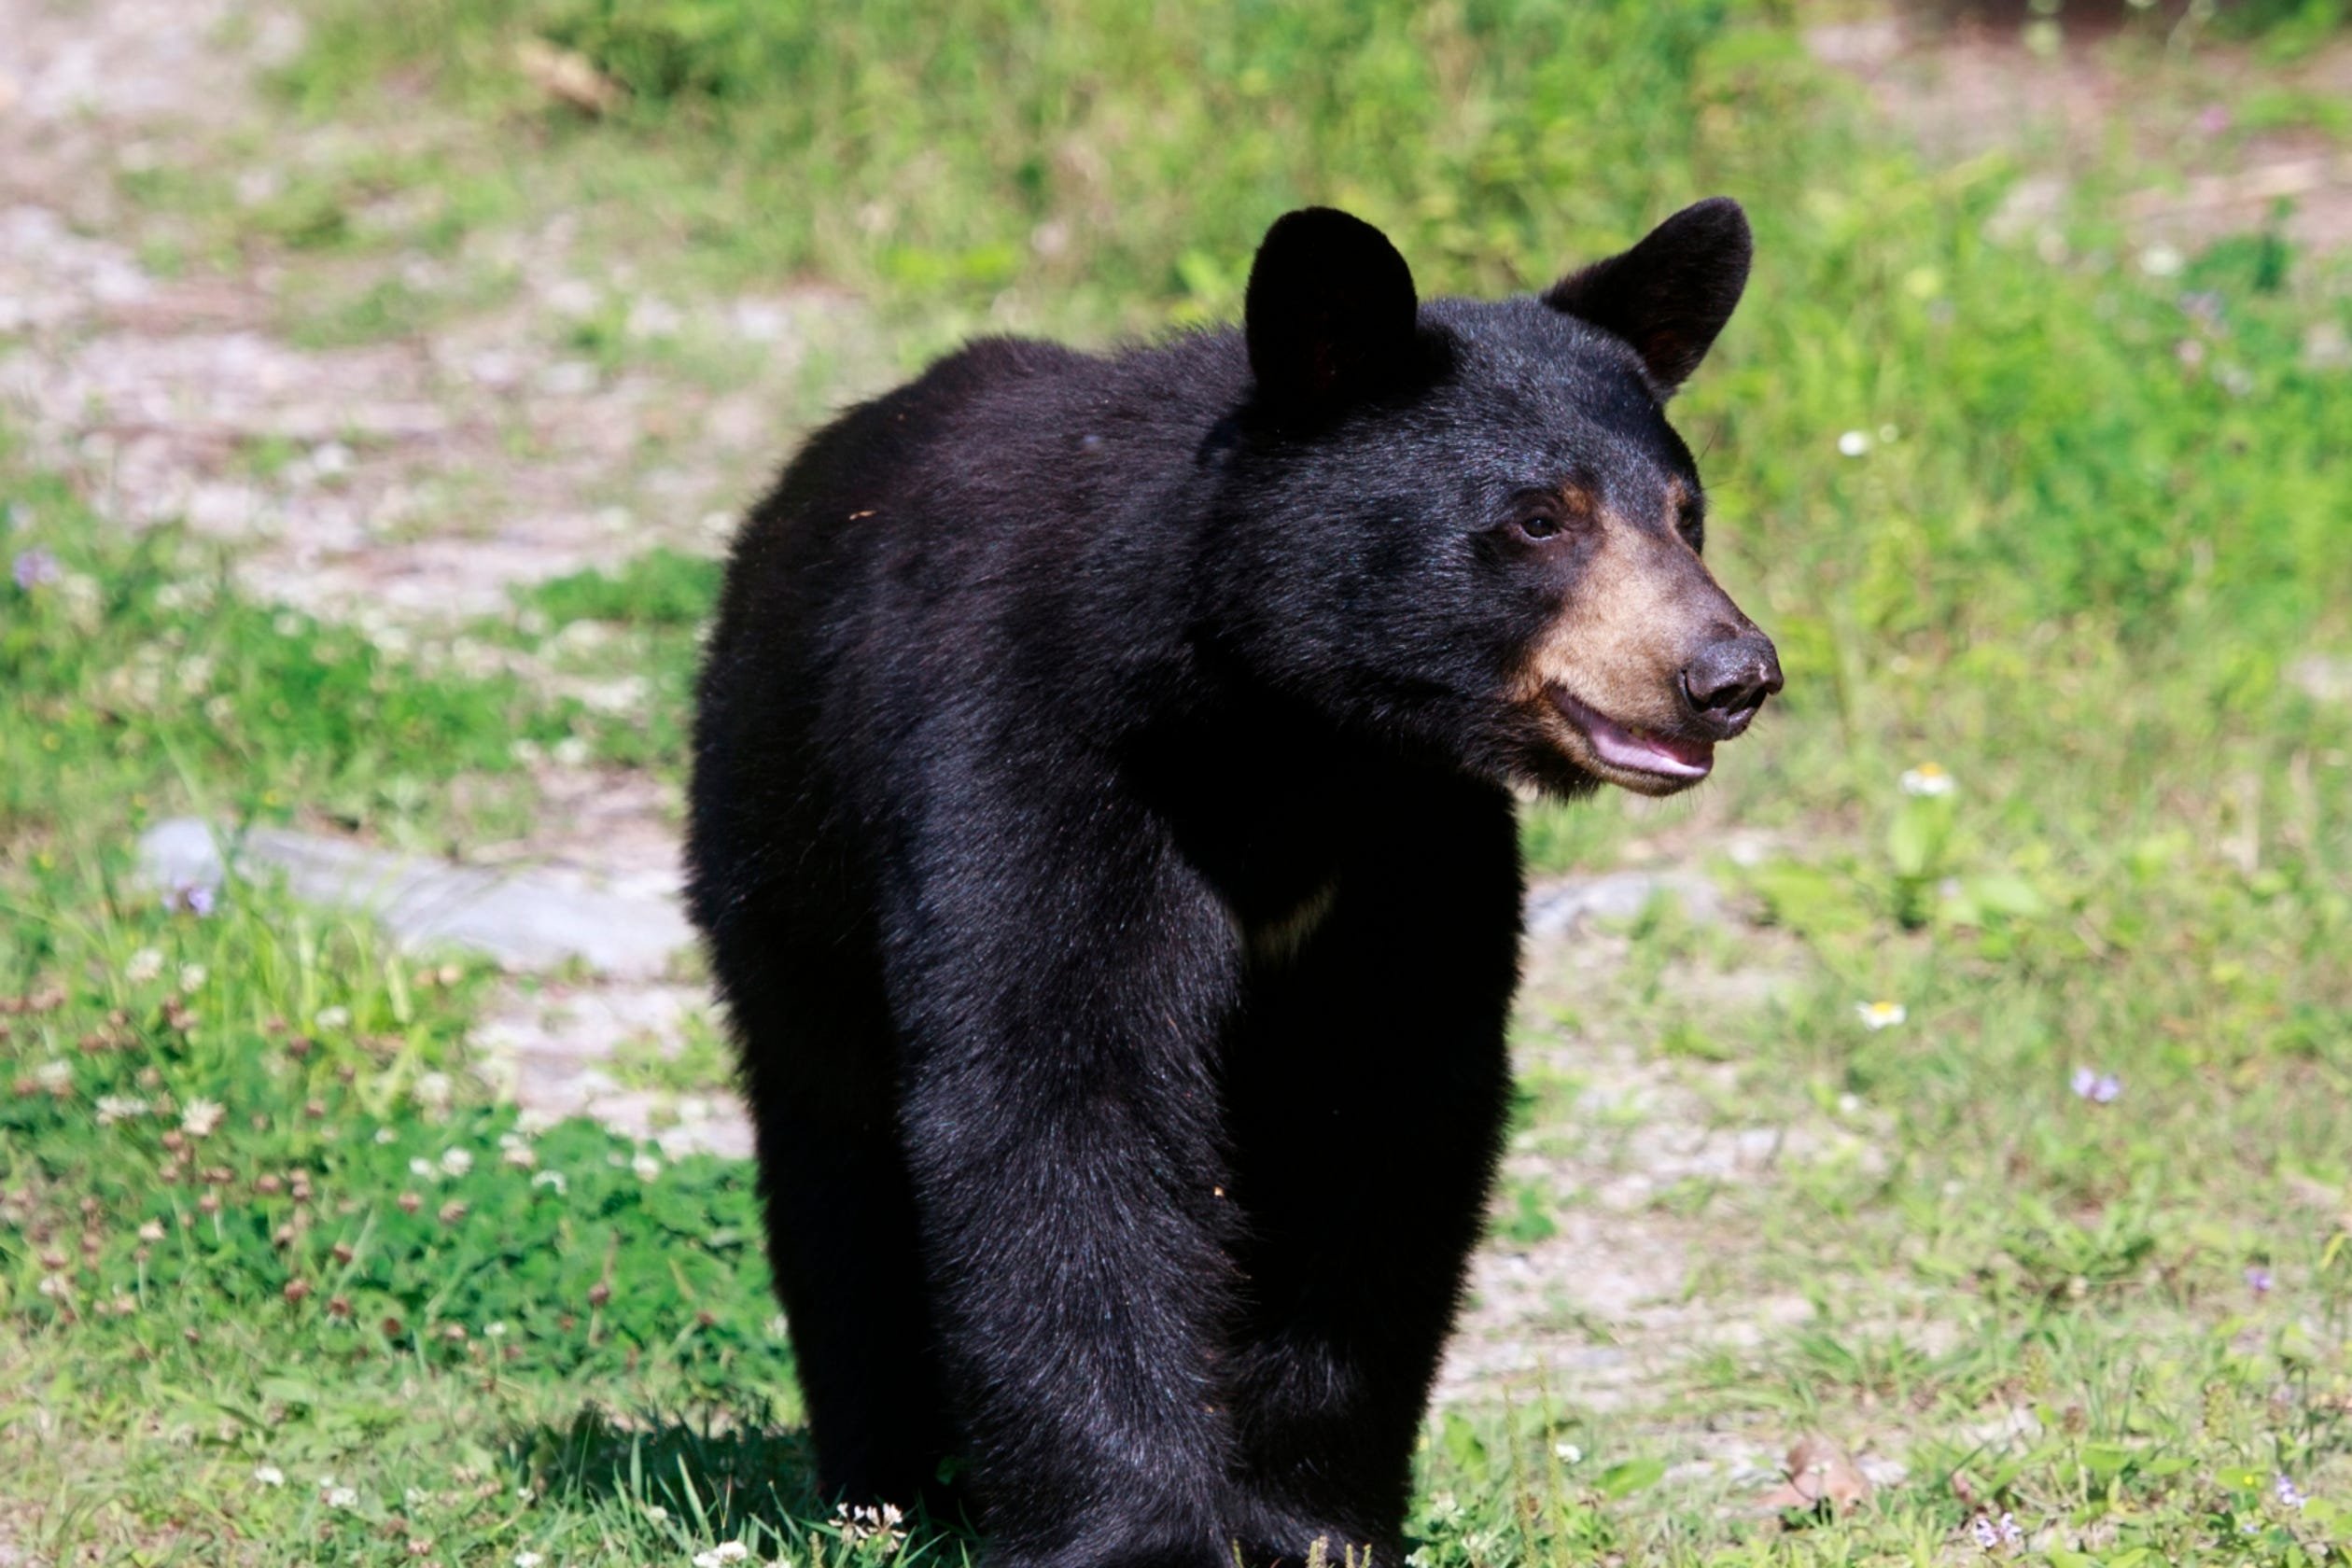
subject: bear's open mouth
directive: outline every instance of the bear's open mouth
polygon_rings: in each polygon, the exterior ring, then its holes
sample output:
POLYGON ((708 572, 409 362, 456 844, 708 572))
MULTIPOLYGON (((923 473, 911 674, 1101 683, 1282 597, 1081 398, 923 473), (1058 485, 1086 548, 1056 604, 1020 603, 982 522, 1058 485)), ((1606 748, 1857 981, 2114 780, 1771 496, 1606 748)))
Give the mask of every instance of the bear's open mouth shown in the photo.
POLYGON ((1712 769, 1714 748, 1712 741, 1666 735, 1617 722, 1581 701, 1557 683, 1547 689, 1553 704, 1585 739, 1594 760, 1610 769, 1679 784, 1694 783, 1706 777, 1712 769))

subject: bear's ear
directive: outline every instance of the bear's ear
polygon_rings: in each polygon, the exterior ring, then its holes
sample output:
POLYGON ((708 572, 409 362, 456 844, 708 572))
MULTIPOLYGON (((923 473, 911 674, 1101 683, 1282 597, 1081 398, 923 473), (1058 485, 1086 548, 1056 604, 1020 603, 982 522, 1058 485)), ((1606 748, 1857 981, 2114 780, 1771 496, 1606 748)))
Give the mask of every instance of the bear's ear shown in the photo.
POLYGON ((1668 218, 1630 250, 1581 269, 1558 283, 1543 297, 1548 305, 1621 336, 1639 354, 1661 397, 1670 396, 1695 371, 1740 301, 1749 271, 1754 241, 1742 207, 1732 199, 1718 197, 1697 203, 1668 218))
POLYGON ((1405 378, 1415 359, 1418 301, 1409 268, 1380 231, 1346 213, 1326 207, 1291 211, 1273 224, 1257 251, 1247 286, 1244 315, 1247 347, 1261 406, 1279 416, 1314 418, 1390 388, 1405 378))

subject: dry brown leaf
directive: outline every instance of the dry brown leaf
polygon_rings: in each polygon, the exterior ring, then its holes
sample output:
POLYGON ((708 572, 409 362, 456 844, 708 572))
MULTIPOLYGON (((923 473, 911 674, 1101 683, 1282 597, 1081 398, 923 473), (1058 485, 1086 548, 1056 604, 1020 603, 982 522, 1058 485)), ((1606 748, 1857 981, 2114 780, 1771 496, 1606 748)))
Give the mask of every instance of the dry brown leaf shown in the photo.
POLYGON ((1799 1438, 1790 1449, 1784 1462, 1785 1482, 1761 1498, 1762 1506, 1772 1512, 1820 1512, 1826 1507, 1836 1514, 1848 1511, 1872 1495, 1873 1486, 1850 1457, 1832 1441, 1816 1435, 1799 1438))
POLYGON ((526 78, 550 96, 587 114, 603 115, 617 109, 626 98, 626 89, 600 71, 585 55, 554 45, 540 37, 529 36, 518 42, 515 57, 518 68, 526 78))

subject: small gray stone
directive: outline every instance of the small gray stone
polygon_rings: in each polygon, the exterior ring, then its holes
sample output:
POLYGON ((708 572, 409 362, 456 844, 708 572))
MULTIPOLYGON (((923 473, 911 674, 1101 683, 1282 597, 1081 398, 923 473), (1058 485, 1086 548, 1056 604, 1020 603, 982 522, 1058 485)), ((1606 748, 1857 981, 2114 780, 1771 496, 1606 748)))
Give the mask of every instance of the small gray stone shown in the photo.
POLYGON ((277 873, 300 900, 370 913, 410 949, 451 944, 486 954, 511 969, 539 972, 576 959, 600 973, 625 978, 649 978, 665 972, 674 954, 691 945, 694 934, 674 899, 607 889, 581 873, 549 869, 500 872, 452 864, 436 859, 381 851, 319 835, 269 827, 250 828, 227 854, 210 826, 196 819, 177 819, 160 823, 140 839, 140 860, 145 875, 158 887, 217 886, 230 871, 245 878, 277 873))
POLYGON ((1547 937, 1567 934, 1589 918, 1631 918, 1640 915, 1655 897, 1665 895, 1677 899, 1689 919, 1711 924, 1722 919, 1722 898, 1712 880, 1687 871, 1611 873, 1589 876, 1568 876, 1539 882, 1529 889, 1524 904, 1524 929, 1530 936, 1547 937))
POLYGON ((2352 658, 2312 654, 2298 659, 2289 667, 2288 676, 2292 683, 2314 699, 2325 702, 2352 702, 2352 658))

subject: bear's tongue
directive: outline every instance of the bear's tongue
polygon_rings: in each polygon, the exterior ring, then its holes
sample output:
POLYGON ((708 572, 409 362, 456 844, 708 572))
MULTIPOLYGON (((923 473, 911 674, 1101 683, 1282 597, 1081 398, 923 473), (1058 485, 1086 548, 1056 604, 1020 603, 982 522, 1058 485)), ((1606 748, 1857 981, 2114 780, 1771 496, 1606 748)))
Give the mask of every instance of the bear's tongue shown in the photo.
POLYGON ((1711 772, 1713 743, 1703 740, 1689 740, 1633 731, 1579 703, 1581 725, 1600 758, 1615 766, 1673 777, 1701 778, 1711 772))

